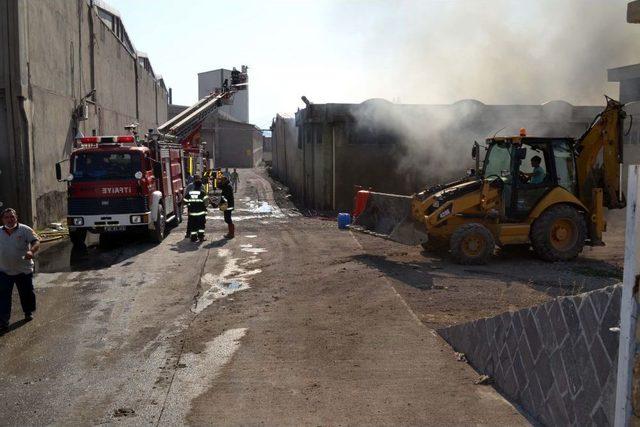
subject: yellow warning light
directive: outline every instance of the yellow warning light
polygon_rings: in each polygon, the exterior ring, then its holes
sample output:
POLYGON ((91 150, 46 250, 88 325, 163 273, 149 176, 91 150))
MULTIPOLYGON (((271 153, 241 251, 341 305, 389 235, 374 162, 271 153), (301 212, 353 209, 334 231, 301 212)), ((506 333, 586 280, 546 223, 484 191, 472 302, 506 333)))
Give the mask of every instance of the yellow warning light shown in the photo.
POLYGON ((519 136, 521 137, 525 137, 527 136, 527 132, 525 128, 520 128, 519 136))

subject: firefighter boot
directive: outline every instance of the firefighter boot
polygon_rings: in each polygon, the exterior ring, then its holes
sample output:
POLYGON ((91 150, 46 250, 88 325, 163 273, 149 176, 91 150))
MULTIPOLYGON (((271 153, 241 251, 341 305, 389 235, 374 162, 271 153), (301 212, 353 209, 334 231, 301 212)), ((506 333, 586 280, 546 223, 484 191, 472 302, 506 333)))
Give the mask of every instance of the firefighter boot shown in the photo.
POLYGON ((192 242, 196 242, 197 241, 197 237, 198 237, 196 232, 191 232, 190 235, 190 239, 192 242))
POLYGON ((224 236, 224 238, 229 239, 233 239, 235 236, 235 225, 233 224, 228 224, 228 234, 224 236))

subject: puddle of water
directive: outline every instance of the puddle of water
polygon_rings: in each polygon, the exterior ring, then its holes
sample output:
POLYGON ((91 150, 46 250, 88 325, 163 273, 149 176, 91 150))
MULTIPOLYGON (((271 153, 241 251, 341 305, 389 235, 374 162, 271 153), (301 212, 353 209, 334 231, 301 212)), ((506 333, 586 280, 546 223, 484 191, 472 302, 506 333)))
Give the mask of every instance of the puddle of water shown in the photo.
POLYGON ((243 285, 242 283, 236 282, 231 282, 227 283, 223 283, 222 286, 222 287, 227 289, 226 290, 230 292, 234 292, 242 289, 243 285))
MULTIPOLYGON (((205 274, 202 278, 203 287, 207 288, 197 301, 195 306, 192 308, 192 312, 199 314, 216 300, 226 297, 236 292, 245 290, 251 288, 241 275, 244 271, 232 278, 227 278, 223 271, 223 274, 217 276, 210 273, 205 274)), ((234 270, 238 270, 234 261, 234 270)))
POLYGON ((244 247, 241 250, 245 252, 256 254, 267 252, 267 250, 263 248, 244 247))
MULTIPOLYGON (((240 215, 236 215, 234 214, 232 218, 234 223, 235 222, 249 220, 262 218, 266 218, 265 217, 264 215, 248 215, 244 216, 240 215)), ((207 216, 208 221, 209 220, 221 220, 223 216, 219 215, 220 216, 207 216)), ((269 222, 265 221, 259 221, 264 224, 269 224, 269 222)))
POLYGON ((206 344, 205 351, 198 354, 190 353, 183 354, 180 360, 181 369, 177 369, 171 388, 171 392, 168 396, 162 419, 162 425, 186 425, 186 417, 191 408, 192 400, 207 391, 213 381, 218 375, 220 371, 230 360, 241 344, 241 340, 247 332, 246 328, 229 329, 206 344))
POLYGON ((247 211, 254 213, 271 213, 278 210, 279 209, 275 208, 268 203, 264 201, 260 202, 249 202, 248 204, 249 208, 247 211))

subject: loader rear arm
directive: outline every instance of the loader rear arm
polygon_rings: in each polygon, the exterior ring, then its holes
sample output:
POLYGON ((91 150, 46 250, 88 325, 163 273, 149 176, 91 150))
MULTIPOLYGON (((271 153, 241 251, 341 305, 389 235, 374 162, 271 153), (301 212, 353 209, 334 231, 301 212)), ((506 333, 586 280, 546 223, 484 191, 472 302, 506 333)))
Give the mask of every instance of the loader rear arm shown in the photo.
POLYGON ((596 117, 589 128, 578 140, 576 146, 576 158, 579 198, 585 206, 593 206, 594 198, 593 191, 599 187, 603 190, 604 206, 610 209, 621 208, 625 207, 624 195, 621 190, 621 166, 623 159, 622 127, 625 115, 622 104, 607 97, 607 106, 603 112, 596 117), (600 154, 602 152, 602 164, 599 166, 600 154))

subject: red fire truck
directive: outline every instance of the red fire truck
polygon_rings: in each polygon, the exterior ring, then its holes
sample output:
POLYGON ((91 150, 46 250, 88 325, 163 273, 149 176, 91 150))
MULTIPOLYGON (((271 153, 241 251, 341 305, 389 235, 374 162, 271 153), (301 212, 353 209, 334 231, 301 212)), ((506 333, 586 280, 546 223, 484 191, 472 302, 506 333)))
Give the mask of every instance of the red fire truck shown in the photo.
POLYGON ((64 177, 60 161, 56 166, 56 174, 59 181, 66 181, 68 190, 68 211, 67 220, 70 238, 74 245, 84 245, 87 232, 99 233, 101 237, 117 232, 141 230, 148 232, 152 240, 159 243, 163 240, 167 223, 179 223, 182 219, 184 186, 186 186, 185 165, 196 165, 190 172, 201 172, 204 151, 199 142, 192 142, 207 116, 221 106, 232 102, 234 92, 247 89, 247 76, 243 67, 243 72, 233 74, 231 85, 226 84, 162 125, 156 131, 150 130, 145 139, 139 139, 133 127, 128 127, 132 134, 121 136, 94 136, 78 138, 69 159, 69 169, 64 177))
POLYGON ((70 237, 74 245, 83 245, 87 231, 100 234, 131 230, 147 230, 154 241, 159 242, 163 240, 167 222, 179 223, 182 218, 182 198, 185 180, 182 170, 183 149, 182 145, 158 140, 157 136, 152 136, 143 144, 133 135, 119 136, 97 136, 80 138, 76 142, 76 147, 69 159, 69 175, 63 179, 59 163, 56 171, 58 179, 68 182, 68 222, 70 237))

